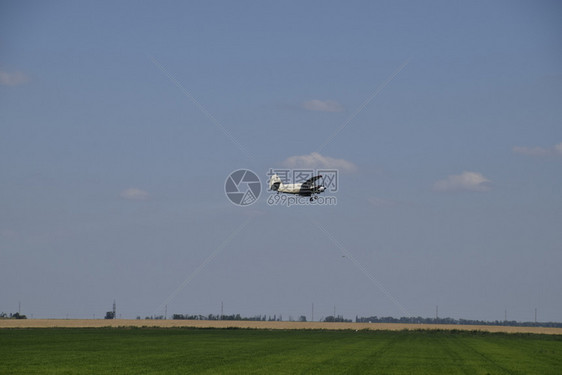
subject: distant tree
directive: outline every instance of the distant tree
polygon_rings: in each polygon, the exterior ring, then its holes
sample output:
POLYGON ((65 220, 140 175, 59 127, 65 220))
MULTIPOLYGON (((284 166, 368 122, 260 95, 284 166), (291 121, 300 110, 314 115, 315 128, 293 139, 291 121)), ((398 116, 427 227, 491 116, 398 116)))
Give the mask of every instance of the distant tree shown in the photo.
POLYGON ((108 311, 105 316, 104 319, 115 319, 115 313, 112 311, 108 311))
POLYGON ((391 317, 381 317, 373 316, 371 317, 357 317, 355 321, 363 323, 405 323, 428 324, 450 324, 473 325, 488 325, 511 326, 532 326, 555 327, 562 327, 562 323, 552 322, 545 322, 541 323, 529 322, 505 321, 486 321, 448 318, 449 317, 441 318, 406 317, 397 318, 391 317))
POLYGON ((300 316, 298 321, 301 322, 307 322, 307 320, 306 316, 302 315, 300 316))
POLYGON ((351 319, 343 319, 345 318, 341 315, 339 315, 335 317, 333 316, 327 316, 324 320, 324 322, 351 322, 351 319))

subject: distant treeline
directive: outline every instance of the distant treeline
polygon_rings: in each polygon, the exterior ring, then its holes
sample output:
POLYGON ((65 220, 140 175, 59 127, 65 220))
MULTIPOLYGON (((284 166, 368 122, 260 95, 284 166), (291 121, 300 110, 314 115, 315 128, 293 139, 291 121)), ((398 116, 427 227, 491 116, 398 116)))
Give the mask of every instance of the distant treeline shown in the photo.
MULTIPOLYGON (((204 315, 175 314, 173 314, 172 319, 177 320, 214 320, 237 321, 284 321, 281 315, 278 317, 275 315, 272 316, 260 315, 249 317, 244 317, 239 314, 225 315, 216 315, 210 314, 206 316, 204 315)), ((306 321, 306 316, 301 316, 297 321, 306 321)), ((293 318, 289 318, 290 322, 293 318)))
POLYGON ((352 322, 352 320, 350 319, 346 319, 341 315, 337 315, 339 316, 328 316, 322 320, 324 321, 322 322, 352 322))
POLYGON ((484 325, 505 326, 540 327, 551 327, 562 328, 562 323, 554 322, 528 322, 506 321, 493 321, 471 320, 464 319, 442 318, 405 317, 398 318, 390 317, 381 317, 373 316, 371 317, 356 317, 355 321, 359 323, 402 323, 425 324, 447 324, 470 325, 484 325))
POLYGON ((266 321, 267 317, 264 315, 259 315, 251 317, 243 317, 239 314, 225 315, 218 315, 210 314, 206 316, 204 315, 175 314, 173 314, 172 319, 177 320, 218 320, 241 321, 266 321))
MULTIPOLYGON (((283 321, 282 315, 278 316, 274 315, 273 316, 259 315, 251 317, 244 317, 239 314, 227 315, 217 315, 209 314, 208 316, 202 315, 176 314, 173 314, 172 319, 177 320, 214 320, 237 321, 283 321)), ((321 321, 328 322, 352 322, 352 319, 345 319, 340 315, 336 316, 329 316, 321 321)), ((297 319, 293 319, 290 315, 288 321, 292 321, 307 322, 306 316, 302 315, 297 319)), ((147 317, 147 319, 163 319, 163 317, 159 316, 158 317, 150 318, 147 317)))
POLYGON ((21 314, 17 312, 12 314, 13 313, 7 314, 1 311, 0 315, 0 319, 27 319, 26 315, 21 314))
MULTIPOLYGON (((562 328, 562 323, 554 322, 537 322, 497 321, 490 321, 444 318, 403 317, 400 318, 390 317, 379 317, 375 316, 367 317, 360 317, 356 316, 355 322, 360 323, 399 323, 422 324, 438 324, 461 325, 484 325, 507 326, 538 327, 551 327, 562 328)), ((283 321, 282 316, 272 315, 274 316, 259 315, 248 317, 241 316, 240 314, 224 315, 217 315, 211 314, 207 315, 173 314, 171 319, 178 320, 214 320, 237 321, 283 321)), ((352 319, 346 319, 341 315, 335 316, 328 316, 322 319, 323 322, 352 322, 352 319)), ((302 315, 297 320, 290 316, 288 321, 294 321, 307 322, 306 316, 302 315)), ((151 316, 144 319, 165 319, 165 316, 151 316)))

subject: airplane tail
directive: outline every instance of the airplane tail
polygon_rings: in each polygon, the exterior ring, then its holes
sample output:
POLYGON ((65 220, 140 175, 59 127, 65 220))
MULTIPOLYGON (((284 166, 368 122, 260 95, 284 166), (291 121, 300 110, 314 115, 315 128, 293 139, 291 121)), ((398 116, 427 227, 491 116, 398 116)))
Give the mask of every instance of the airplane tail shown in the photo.
POLYGON ((276 174, 275 174, 270 178, 269 183, 269 189, 275 191, 277 191, 282 184, 282 182, 278 175, 276 174))

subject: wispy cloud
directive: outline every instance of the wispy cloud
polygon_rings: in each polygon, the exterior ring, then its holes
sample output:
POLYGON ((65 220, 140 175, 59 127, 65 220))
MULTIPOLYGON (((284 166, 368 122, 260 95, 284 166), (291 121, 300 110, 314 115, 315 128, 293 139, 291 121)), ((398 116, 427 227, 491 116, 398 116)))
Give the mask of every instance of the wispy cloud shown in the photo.
POLYGON ((28 82, 29 81, 29 77, 23 73, 19 71, 12 72, 8 72, 3 70, 0 70, 0 85, 9 86, 15 86, 24 84, 28 82))
POLYGON ((476 172, 466 171, 457 175, 450 175, 443 179, 436 182, 433 187, 433 190, 442 192, 463 191, 472 191, 481 192, 491 190, 489 185, 490 181, 481 174, 476 172))
POLYGON ((383 198, 375 197, 371 197, 367 199, 368 202, 375 207, 392 207, 396 206, 399 202, 392 200, 383 198))
POLYGON ((284 167, 291 168, 316 169, 336 169, 342 172, 356 172, 358 168, 355 164, 347 160, 328 157, 315 152, 307 155, 292 156, 288 158, 282 163, 284 167))
POLYGON ((329 100, 322 101, 324 100, 312 99, 314 100, 309 100, 302 103, 302 108, 312 111, 331 112, 340 112, 344 111, 344 107, 339 103, 335 101, 329 100))
POLYGON ((562 142, 558 144, 551 147, 546 148, 542 147, 537 147, 515 146, 513 148, 513 152, 518 154, 530 156, 539 156, 558 155, 562 156, 562 142))
POLYGON ((145 200, 149 198, 149 193, 143 190, 136 188, 128 188, 130 189, 123 190, 120 194, 120 195, 123 199, 134 200, 145 200))

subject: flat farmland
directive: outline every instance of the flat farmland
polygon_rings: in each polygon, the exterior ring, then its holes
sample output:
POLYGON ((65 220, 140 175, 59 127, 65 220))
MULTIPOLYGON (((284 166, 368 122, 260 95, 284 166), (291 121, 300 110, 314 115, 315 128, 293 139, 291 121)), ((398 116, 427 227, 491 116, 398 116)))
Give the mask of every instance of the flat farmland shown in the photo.
POLYGON ((219 321, 197 320, 139 320, 117 319, 113 320, 93 319, 74 320, 62 319, 27 319, 23 320, 5 319, 0 321, 0 328, 83 328, 122 327, 144 327, 177 328, 181 327, 190 328, 249 328, 253 329, 312 330, 388 330, 392 331, 401 330, 450 330, 517 333, 552 334, 562 335, 562 328, 538 327, 495 326, 483 325, 458 325, 424 324, 370 323, 335 323, 313 322, 243 321, 219 321))
POLYGON ((543 374, 559 374, 562 367, 562 335, 499 333, 477 331, 439 330, 367 330, 283 329, 278 325, 271 329, 228 329, 171 327, 165 328, 147 327, 111 328, 9 328, 0 330, 0 374, 262 374, 543 374))

